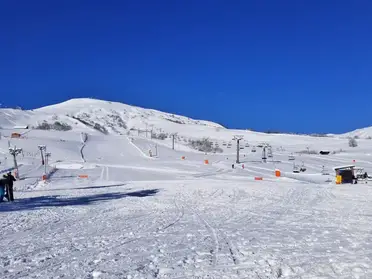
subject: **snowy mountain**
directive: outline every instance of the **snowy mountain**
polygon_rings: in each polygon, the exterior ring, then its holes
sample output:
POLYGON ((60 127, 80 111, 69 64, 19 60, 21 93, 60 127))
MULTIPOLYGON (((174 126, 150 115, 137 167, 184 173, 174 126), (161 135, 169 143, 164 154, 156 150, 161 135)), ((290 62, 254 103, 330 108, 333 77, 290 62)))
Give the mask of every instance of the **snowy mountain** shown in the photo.
POLYGON ((371 127, 365 127, 367 128, 358 129, 344 134, 341 136, 349 137, 353 137, 366 138, 370 139, 368 138, 372 137, 372 125, 371 127))
MULTIPOLYGON (((229 141, 237 134, 249 136, 249 140, 255 142, 266 141, 271 142, 276 140, 285 143, 285 139, 290 139, 292 143, 300 143, 305 145, 309 143, 309 137, 305 135, 269 134, 244 130, 239 130, 227 129, 220 125, 209 121, 197 120, 186 117, 150 109, 141 108, 120 103, 107 101, 84 98, 72 99, 62 103, 31 110, 9 109, 0 109, 0 126, 4 129, 12 129, 16 126, 28 126, 32 129, 65 131, 72 130, 78 132, 88 132, 91 134, 109 134, 114 135, 137 134, 152 130, 155 134, 164 133, 168 134, 175 133, 186 138, 201 138, 206 137, 217 140, 224 141, 229 141)), ((331 135, 329 136, 343 138, 351 136, 357 136, 361 138, 367 138, 372 136, 372 126, 341 135, 331 135)), ((328 141, 321 137, 318 141, 325 143, 328 141)))
POLYGON ((45 130, 95 130, 104 134, 123 134, 132 129, 153 129, 157 131, 176 132, 180 130, 180 126, 184 127, 190 126, 224 129, 221 125, 212 122, 197 120, 182 116, 162 112, 155 110, 141 108, 120 103, 91 99, 71 99, 71 100, 58 104, 45 107, 38 109, 25 111, 14 109, 0 109, 0 126, 4 128, 11 128, 15 126, 22 126, 27 125, 33 128, 45 130))

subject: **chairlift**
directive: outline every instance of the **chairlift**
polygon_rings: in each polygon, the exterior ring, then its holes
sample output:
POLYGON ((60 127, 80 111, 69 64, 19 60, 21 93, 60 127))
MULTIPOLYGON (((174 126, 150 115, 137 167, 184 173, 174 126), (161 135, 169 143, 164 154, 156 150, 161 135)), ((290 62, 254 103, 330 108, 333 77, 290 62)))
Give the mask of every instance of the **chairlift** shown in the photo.
POLYGON ((272 149, 270 146, 268 149, 267 156, 270 158, 274 157, 273 156, 272 149))
POLYGON ((295 164, 293 164, 293 173, 300 173, 300 167, 295 164))
POLYGON ((223 141, 223 146, 226 146, 228 144, 224 142, 223 141))
POLYGON ((251 150, 251 152, 256 152, 256 148, 253 146, 251 150))
POLYGON ((329 171, 324 167, 326 166, 322 166, 322 169, 321 174, 324 175, 329 175, 329 171))
POLYGON ((294 158, 293 154, 292 154, 288 156, 288 160, 292 161, 295 160, 295 156, 294 158))
POLYGON ((302 166, 300 168, 300 172, 305 172, 307 170, 305 166, 304 162, 302 162, 302 166))
POLYGON ((240 149, 244 149, 245 148, 241 146, 240 149))
POLYGON ((265 162, 266 162, 267 159, 266 154, 266 147, 263 147, 262 154, 262 161, 265 162))
POLYGON ((249 147, 249 146, 248 142, 246 145, 245 143, 245 147, 249 147))

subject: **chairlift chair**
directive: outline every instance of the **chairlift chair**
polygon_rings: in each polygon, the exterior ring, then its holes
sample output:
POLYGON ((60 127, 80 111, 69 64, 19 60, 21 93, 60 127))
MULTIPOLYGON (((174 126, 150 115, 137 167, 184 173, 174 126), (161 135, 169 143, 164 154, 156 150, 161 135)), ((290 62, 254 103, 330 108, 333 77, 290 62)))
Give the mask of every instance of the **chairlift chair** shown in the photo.
POLYGON ((293 167, 293 173, 300 173, 300 168, 298 166, 294 164, 293 167))
POLYGON ((302 165, 300 169, 301 172, 305 172, 307 170, 305 166, 304 162, 302 162, 302 165))
POLYGON ((267 156, 270 158, 274 157, 273 156, 272 149, 270 146, 268 149, 267 156))
POLYGON ((266 153, 266 147, 263 147, 262 154, 262 158, 263 162, 266 162, 267 158, 266 153))
POLYGON ((324 175, 329 175, 329 171, 324 167, 326 166, 322 166, 322 169, 321 174, 324 175))
POLYGON ((295 160, 295 156, 294 158, 293 154, 292 154, 288 156, 288 160, 292 161, 295 160))
POLYGON ((256 152, 256 148, 254 147, 252 147, 251 152, 256 152))

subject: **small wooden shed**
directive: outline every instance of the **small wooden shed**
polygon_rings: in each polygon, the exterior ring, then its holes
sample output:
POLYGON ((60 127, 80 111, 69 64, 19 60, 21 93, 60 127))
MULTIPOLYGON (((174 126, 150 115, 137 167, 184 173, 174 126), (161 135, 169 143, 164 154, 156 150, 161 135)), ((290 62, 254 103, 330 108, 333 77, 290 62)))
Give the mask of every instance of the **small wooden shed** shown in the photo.
POLYGON ((354 172, 355 166, 353 165, 344 165, 346 166, 341 166, 335 167, 333 168, 336 174, 336 184, 343 184, 348 183, 352 184, 354 181, 355 177, 354 172))

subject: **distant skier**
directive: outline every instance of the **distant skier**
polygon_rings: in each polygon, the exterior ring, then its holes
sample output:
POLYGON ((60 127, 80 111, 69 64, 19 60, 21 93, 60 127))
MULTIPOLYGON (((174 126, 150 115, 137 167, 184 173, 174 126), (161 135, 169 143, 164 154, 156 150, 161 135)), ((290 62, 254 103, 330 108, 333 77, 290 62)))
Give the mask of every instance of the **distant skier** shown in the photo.
POLYGON ((14 201, 13 188, 13 182, 16 181, 15 177, 10 173, 12 172, 8 172, 7 175, 3 175, 6 181, 7 187, 6 186, 7 193, 6 198, 7 196, 8 201, 14 201))

